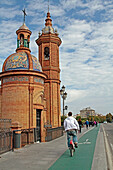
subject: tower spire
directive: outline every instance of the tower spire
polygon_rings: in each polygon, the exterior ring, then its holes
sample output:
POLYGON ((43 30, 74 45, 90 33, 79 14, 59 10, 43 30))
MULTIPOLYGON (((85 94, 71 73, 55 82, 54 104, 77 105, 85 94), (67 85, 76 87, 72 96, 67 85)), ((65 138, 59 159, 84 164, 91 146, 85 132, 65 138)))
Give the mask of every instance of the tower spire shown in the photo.
POLYGON ((45 21, 46 21, 45 25, 48 26, 52 26, 52 21, 50 17, 51 17, 49 11, 47 14, 47 17, 45 21))
POLYGON ((50 3, 49 5, 49 0, 48 1, 48 14, 49 12, 49 7, 50 3))

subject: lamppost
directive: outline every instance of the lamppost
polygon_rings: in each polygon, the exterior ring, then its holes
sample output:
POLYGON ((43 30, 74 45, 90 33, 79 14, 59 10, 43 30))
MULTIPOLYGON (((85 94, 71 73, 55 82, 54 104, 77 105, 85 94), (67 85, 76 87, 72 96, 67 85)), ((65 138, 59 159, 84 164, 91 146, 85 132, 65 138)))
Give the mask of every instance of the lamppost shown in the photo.
POLYGON ((64 110, 66 110, 64 107, 64 101, 67 97, 67 93, 65 91, 65 86, 63 85, 60 91, 60 94, 63 100, 63 124, 64 122, 64 110))

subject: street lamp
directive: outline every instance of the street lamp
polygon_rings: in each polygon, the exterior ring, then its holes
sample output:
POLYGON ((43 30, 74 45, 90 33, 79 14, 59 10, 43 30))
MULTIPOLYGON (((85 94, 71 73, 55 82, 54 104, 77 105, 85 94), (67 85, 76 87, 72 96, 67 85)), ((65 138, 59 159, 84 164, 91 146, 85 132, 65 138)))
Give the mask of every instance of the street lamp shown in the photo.
POLYGON ((66 104, 65 109, 66 111, 68 107, 68 106, 66 104))
POLYGON ((60 91, 61 97, 62 95, 63 103, 63 124, 64 122, 64 110, 66 110, 64 107, 64 101, 67 97, 67 93, 65 91, 65 86, 63 85, 60 91))

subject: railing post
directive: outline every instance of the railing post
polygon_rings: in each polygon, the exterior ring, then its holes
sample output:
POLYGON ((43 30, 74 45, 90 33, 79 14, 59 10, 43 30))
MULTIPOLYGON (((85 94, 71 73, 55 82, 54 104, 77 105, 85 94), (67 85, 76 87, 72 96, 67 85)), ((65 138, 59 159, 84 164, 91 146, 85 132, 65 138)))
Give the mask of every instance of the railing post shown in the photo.
POLYGON ((36 129, 35 127, 33 131, 34 135, 34 142, 36 142, 36 129))

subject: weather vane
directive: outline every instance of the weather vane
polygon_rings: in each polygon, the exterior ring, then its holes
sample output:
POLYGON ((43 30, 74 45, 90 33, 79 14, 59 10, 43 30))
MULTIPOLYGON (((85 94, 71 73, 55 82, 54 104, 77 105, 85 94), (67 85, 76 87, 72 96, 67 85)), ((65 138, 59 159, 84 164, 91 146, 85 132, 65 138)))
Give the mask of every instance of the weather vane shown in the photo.
POLYGON ((25 16, 27 16, 25 9, 24 7, 24 10, 22 10, 24 14, 24 24, 25 22, 25 16))

